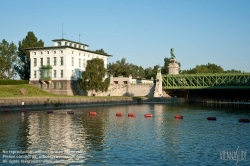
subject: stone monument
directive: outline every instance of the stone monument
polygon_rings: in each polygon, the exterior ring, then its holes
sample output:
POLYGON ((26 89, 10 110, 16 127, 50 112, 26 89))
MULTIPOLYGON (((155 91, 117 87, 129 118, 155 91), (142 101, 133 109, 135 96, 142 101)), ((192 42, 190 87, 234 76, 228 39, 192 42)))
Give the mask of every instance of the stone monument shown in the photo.
POLYGON ((154 97, 162 97, 162 81, 161 68, 158 68, 156 78, 156 82, 155 86, 154 97))
POLYGON ((167 74, 179 74, 179 66, 178 62, 175 57, 174 50, 174 48, 171 48, 170 52, 171 56, 169 66, 168 64, 169 73, 167 74))

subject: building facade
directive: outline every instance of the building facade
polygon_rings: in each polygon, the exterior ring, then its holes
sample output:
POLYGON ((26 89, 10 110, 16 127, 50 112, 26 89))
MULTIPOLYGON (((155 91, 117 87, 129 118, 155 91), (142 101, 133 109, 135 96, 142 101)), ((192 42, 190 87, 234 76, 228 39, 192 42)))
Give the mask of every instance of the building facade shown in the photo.
POLYGON ((46 47, 32 48, 28 48, 30 55, 30 84, 36 87, 44 90, 51 93, 63 95, 80 95, 82 91, 80 91, 77 83, 77 79, 82 77, 81 73, 85 70, 88 60, 95 58, 103 59, 105 68, 107 68, 108 58, 110 55, 97 53, 93 51, 88 51, 88 45, 77 42, 72 41, 65 39, 57 39, 53 40, 55 46, 46 47))

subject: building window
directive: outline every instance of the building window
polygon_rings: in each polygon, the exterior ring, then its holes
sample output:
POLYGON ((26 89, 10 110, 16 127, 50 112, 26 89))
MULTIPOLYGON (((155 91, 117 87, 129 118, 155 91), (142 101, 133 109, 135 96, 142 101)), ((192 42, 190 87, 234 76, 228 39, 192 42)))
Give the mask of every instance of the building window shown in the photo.
POLYGON ((61 42, 58 42, 58 46, 61 46, 61 42))
POLYGON ((47 57, 47 65, 50 65, 50 57, 47 57))
POLYGON ((34 58, 34 66, 37 66, 37 58, 34 58))
POLYGON ((72 59, 72 66, 74 66, 74 57, 70 58, 72 59))
POLYGON ((56 89, 56 82, 53 82, 52 86, 54 86, 51 88, 56 89))
POLYGON ((72 70, 71 75, 73 78, 74 76, 74 70, 72 70))
POLYGON ((39 88, 42 89, 42 83, 39 83, 39 88))
POLYGON ((56 70, 53 71, 54 78, 56 78, 56 70))
POLYGON ((52 58, 54 59, 54 66, 56 66, 56 57, 52 58))
POLYGON ((67 46, 67 42, 65 42, 65 46, 67 46))
POLYGON ((47 51, 47 54, 49 54, 49 51, 47 51))
POLYGON ((81 67, 81 59, 79 59, 79 67, 81 67))
POLYGON ((34 55, 36 55, 36 52, 34 52, 34 55))
POLYGON ((43 55, 43 52, 41 52, 41 55, 43 55))
POLYGON ((40 66, 43 66, 43 58, 40 58, 40 66))
POLYGON ((37 74, 35 70, 34 72, 34 77, 35 79, 37 74))
POLYGON ((54 51, 54 54, 56 54, 56 51, 54 51))
POLYGON ((59 82, 59 88, 62 89, 63 87, 63 83, 61 82, 59 82))
POLYGON ((74 51, 72 51, 72 54, 74 54, 74 51))
POLYGON ((63 50, 61 50, 61 53, 63 53, 63 50))
POLYGON ((63 70, 62 69, 60 74, 62 79, 63 77, 63 70))
POLYGON ((63 57, 60 57, 60 62, 62 66, 63 64, 63 57))

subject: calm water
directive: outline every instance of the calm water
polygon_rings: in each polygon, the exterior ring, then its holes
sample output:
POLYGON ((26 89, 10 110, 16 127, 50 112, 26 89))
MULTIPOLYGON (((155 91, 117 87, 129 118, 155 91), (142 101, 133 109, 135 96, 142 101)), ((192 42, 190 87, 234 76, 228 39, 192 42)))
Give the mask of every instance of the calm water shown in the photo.
POLYGON ((30 111, 26 113, 17 112, 0 113, 0 165, 7 165, 11 164, 16 165, 82 165, 250 165, 250 123, 239 123, 238 118, 250 118, 250 110, 246 108, 228 107, 214 107, 203 105, 189 104, 173 105, 165 105, 161 104, 149 105, 143 105, 120 106, 74 109, 75 114, 71 115, 66 114, 66 110, 55 110, 53 114, 48 114, 44 111, 30 111), (218 121, 206 121, 207 116, 216 116, 218 121), (173 119, 176 114, 184 115, 184 119, 180 120, 173 119), (144 113, 149 113, 153 114, 153 118, 145 118, 144 113), (89 111, 97 111, 97 116, 89 116, 89 111), (121 112, 125 114, 123 117, 116 117, 116 112, 121 112), (128 113, 136 113, 137 116, 133 118, 127 116, 128 113))

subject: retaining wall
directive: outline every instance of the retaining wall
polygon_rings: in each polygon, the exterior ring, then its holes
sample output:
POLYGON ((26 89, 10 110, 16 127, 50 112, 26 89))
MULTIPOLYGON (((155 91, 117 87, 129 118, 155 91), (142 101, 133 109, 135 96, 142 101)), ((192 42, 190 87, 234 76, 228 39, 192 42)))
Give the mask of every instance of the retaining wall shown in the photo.
POLYGON ((149 98, 127 97, 123 97, 119 98, 115 97, 115 98, 110 97, 106 98, 97 98, 91 97, 93 98, 36 98, 14 99, 0 99, 0 111, 7 110, 21 110, 25 109, 30 110, 51 109, 62 108, 83 107, 92 106, 98 106, 119 105, 125 105, 149 103, 163 103, 161 104, 168 103, 179 103, 186 102, 186 99, 182 98, 149 98))

